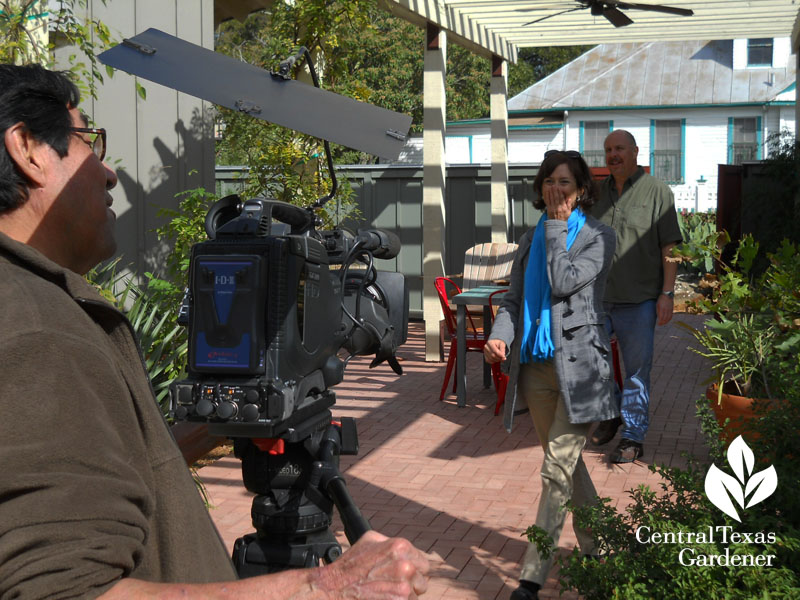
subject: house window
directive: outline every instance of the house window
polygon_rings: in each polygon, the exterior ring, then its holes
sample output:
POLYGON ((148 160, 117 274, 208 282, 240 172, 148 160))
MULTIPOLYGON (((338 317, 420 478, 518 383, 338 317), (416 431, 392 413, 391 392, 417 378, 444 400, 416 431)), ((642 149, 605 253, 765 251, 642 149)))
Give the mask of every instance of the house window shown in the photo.
POLYGON ((610 121, 586 121, 582 123, 582 154, 589 167, 605 167, 605 159, 604 142, 611 130, 610 121))
POLYGON ((730 158, 730 163, 736 165, 742 164, 745 161, 757 160, 758 156, 758 126, 756 117, 749 118, 732 118, 732 136, 730 158))
POLYGON ((748 39, 747 46, 748 66, 772 66, 773 60, 773 38, 758 38, 756 39, 748 39))
POLYGON ((682 179, 682 120, 654 120, 652 161, 651 161, 652 175, 668 183, 680 183, 682 179))

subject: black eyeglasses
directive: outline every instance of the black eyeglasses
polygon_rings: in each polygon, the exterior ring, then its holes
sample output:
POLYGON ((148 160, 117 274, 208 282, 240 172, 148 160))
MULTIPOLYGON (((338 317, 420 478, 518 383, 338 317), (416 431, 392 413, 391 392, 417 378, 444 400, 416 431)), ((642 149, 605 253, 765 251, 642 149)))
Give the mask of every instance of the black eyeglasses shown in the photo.
POLYGON ((106 150, 106 130, 102 128, 92 128, 70 127, 71 131, 78 134, 88 134, 89 140, 84 139, 84 141, 91 148, 93 152, 101 161, 104 159, 106 150))
POLYGON ((562 154, 570 158, 575 159, 582 158, 580 153, 576 151, 570 150, 562 151, 564 150, 549 150, 544 153, 544 158, 556 154, 562 154))

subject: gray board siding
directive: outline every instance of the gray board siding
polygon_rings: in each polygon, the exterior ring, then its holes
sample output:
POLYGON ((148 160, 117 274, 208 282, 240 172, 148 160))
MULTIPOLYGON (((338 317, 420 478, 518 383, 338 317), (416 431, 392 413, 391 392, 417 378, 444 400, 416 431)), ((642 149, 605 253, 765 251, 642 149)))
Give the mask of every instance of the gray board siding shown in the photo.
MULTIPOLYGON (((137 95, 134 77, 118 70, 99 87, 97 101, 87 95, 82 101, 81 108, 97 126, 106 128, 108 137, 108 162, 117 172, 119 183, 111 193, 116 214, 117 256, 121 258, 121 266, 139 273, 162 270, 170 248, 158 239, 154 230, 166 221, 158 215, 162 208, 178 209, 177 193, 201 186, 210 189, 213 184, 214 150, 210 105, 198 99, 145 80, 139 80, 146 90, 146 100, 137 95)), ((98 19, 108 25, 117 41, 131 37, 152 26, 205 48, 213 48, 213 2, 209 0, 134 0, 104 3, 99 0, 89 0, 87 5, 75 8, 82 19, 98 19)), ((78 51, 68 46, 55 50, 58 68, 66 68, 70 54, 78 51)))

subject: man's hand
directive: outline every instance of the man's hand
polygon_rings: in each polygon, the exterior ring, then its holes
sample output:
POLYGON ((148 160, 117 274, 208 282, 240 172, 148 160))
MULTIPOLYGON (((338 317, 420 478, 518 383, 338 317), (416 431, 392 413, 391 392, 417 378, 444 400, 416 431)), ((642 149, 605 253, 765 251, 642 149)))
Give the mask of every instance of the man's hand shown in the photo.
POLYGON ((118 600, 137 599, 166 600, 174 598, 195 598, 209 600, 415 600, 427 590, 428 558, 407 540, 400 538, 389 538, 374 531, 369 531, 336 561, 321 568, 287 570, 268 575, 247 578, 236 581, 204 584, 156 583, 129 578, 121 579, 101 597, 105 600, 118 600))
POLYGON ((368 600, 375 599, 398 600, 415 599, 426 591, 429 566, 428 558, 408 541, 401 538, 388 538, 374 531, 369 531, 336 561, 318 570, 312 580, 312 590, 327 593, 323 598, 340 599, 368 600))
POLYGON ((666 294, 660 294, 656 302, 657 320, 658 325, 665 325, 670 321, 673 315, 674 307, 674 299, 666 294))
POLYGON ((483 350, 484 356, 487 363, 492 364, 505 360, 506 354, 506 344, 502 340, 496 339, 490 339, 485 343, 483 350))

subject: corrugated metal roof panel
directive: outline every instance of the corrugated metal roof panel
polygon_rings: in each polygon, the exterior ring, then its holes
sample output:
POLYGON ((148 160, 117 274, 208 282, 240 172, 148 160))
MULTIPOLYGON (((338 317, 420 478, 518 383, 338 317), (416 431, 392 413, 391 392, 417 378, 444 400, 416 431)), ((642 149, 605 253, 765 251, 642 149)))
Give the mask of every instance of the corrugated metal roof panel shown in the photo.
POLYGON ((732 74, 730 100, 731 103, 745 102, 749 100, 750 87, 749 83, 750 77, 750 73, 743 70, 733 70, 732 74))
POLYGON ((680 75, 683 63, 681 43, 665 49, 664 57, 662 63, 663 67, 659 93, 659 105, 670 105, 679 104, 679 93, 680 75))
POLYGON ((699 64, 704 61, 690 60, 695 51, 689 44, 683 44, 681 50, 677 89, 677 103, 682 104, 691 104, 695 103, 698 80, 699 64))
POLYGON ((713 98, 713 104, 731 103, 732 99, 731 95, 732 89, 733 71, 731 58, 730 66, 721 66, 716 63, 715 68, 713 98))
POLYGON ((715 102, 714 96, 716 75, 718 64, 713 60, 702 60, 697 62, 696 79, 694 87, 693 104, 711 104, 715 102))
MULTIPOLYGON (((661 84, 663 77, 664 58, 666 54, 666 49, 665 45, 659 44, 654 47, 647 48, 647 51, 642 53, 645 64, 645 69, 644 78, 641 84, 644 88, 643 105, 656 105, 660 104, 661 96, 661 84)), ((619 105, 626 105, 626 99, 620 99, 619 105)), ((632 81, 631 85, 637 85, 637 81, 632 81)))

